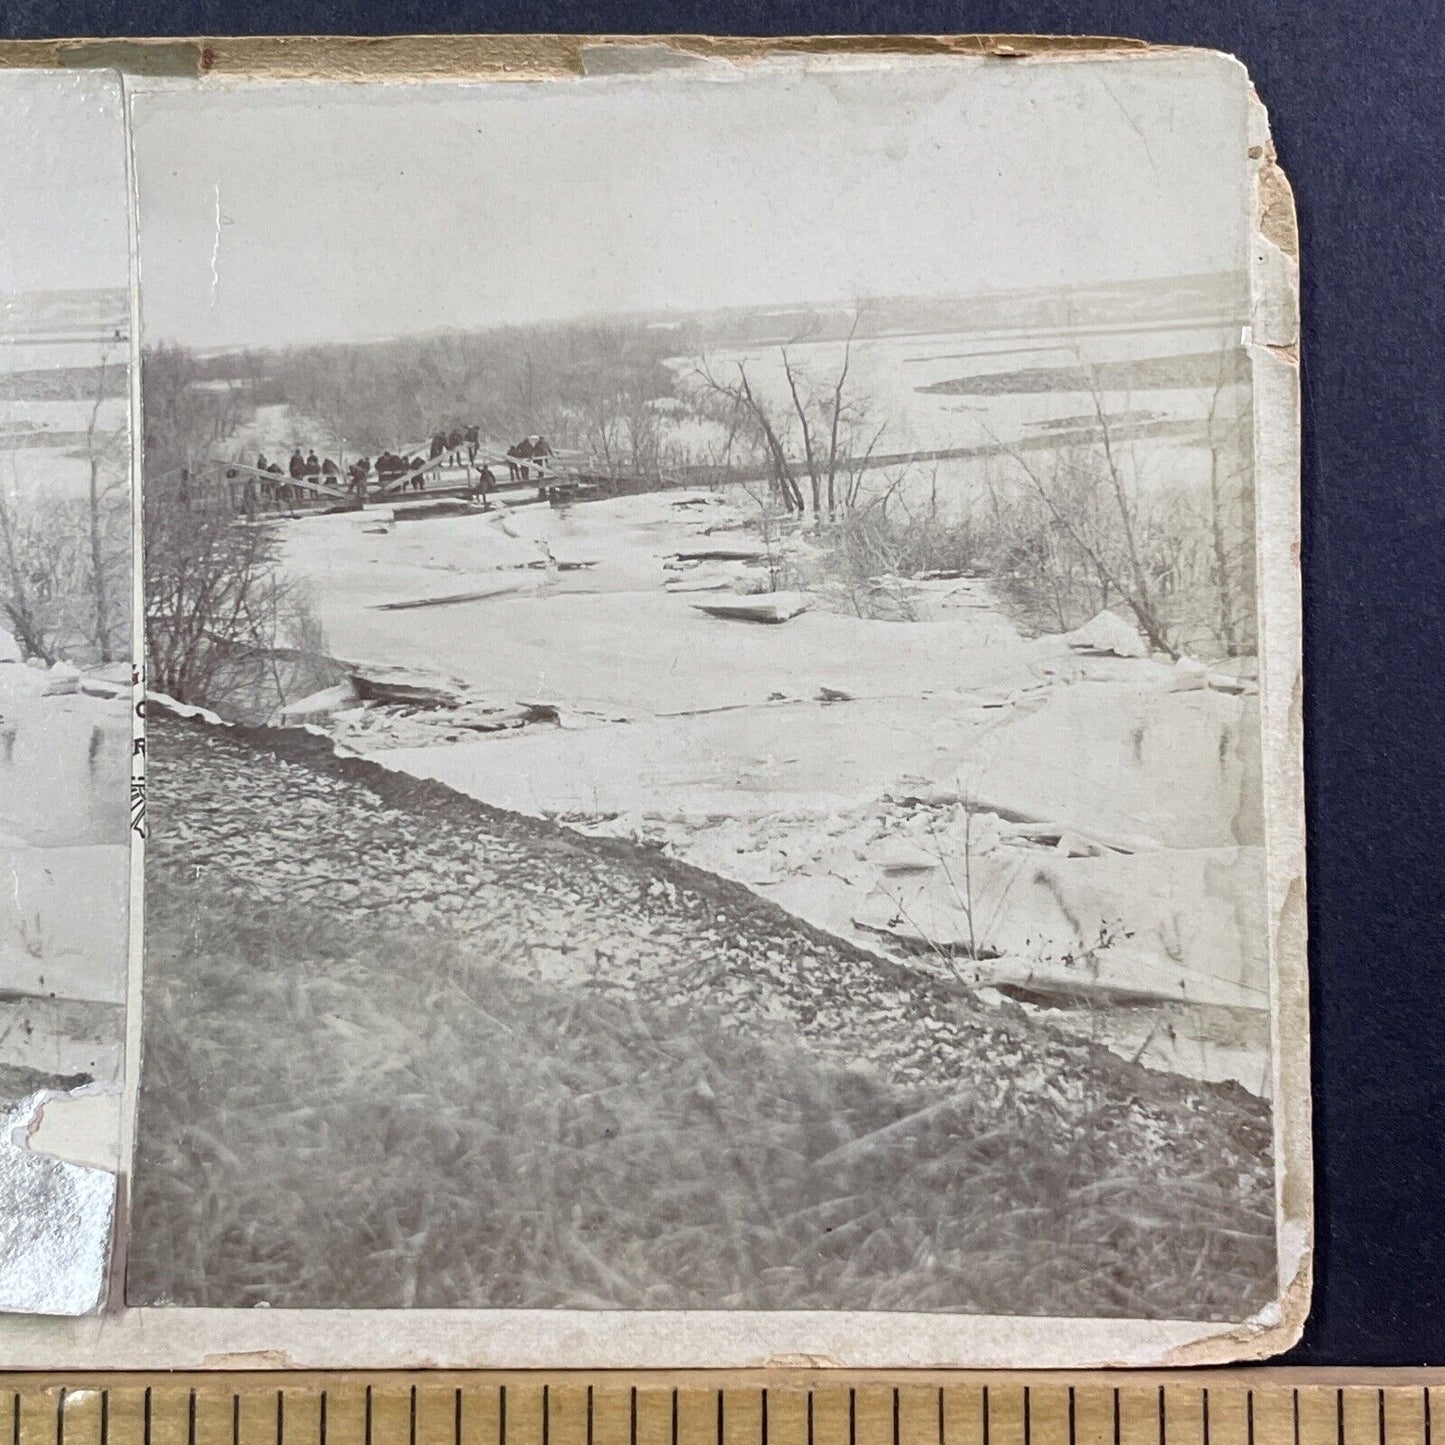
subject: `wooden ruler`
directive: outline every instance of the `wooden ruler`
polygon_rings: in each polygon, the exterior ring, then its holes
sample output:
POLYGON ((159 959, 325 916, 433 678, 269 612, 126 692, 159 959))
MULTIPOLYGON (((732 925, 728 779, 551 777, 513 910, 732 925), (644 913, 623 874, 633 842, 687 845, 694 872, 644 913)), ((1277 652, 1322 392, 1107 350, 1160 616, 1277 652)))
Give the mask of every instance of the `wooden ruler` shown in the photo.
POLYGON ((0 1375, 0 1445, 1432 1445, 1431 1382, 1445 1389, 1445 1372, 1231 1370, 1198 1372, 989 1374, 897 1372, 886 1375, 777 1371, 709 1373, 277 1373, 0 1375))

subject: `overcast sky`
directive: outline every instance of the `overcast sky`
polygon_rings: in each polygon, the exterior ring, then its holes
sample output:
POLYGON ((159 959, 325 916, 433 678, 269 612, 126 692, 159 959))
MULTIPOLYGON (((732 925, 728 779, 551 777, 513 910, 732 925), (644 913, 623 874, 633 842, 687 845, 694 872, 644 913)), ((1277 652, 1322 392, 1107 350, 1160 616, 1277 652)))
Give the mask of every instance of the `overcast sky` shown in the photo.
POLYGON ((1242 70, 1219 58, 1178 56, 1140 60, 1036 63, 993 61, 826 72, 490 85, 191 87, 136 96, 133 114, 141 218, 142 304, 146 336, 204 347, 344 339, 615 312, 956 293, 1232 270, 1246 257, 1246 89, 1242 70))
POLYGON ((0 242, 0 292, 128 286, 128 235, 125 149, 119 76, 110 72, 0 72, 0 194, 6 210, 0 242))

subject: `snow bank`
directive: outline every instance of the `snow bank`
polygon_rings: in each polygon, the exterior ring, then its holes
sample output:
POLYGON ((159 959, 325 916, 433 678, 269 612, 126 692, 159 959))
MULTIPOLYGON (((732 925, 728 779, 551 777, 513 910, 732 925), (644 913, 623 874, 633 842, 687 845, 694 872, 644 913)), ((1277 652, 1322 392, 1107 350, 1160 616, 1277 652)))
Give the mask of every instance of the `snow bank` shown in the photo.
POLYGON ((278 711, 276 720, 283 727, 294 723, 321 722, 338 712, 357 706, 360 699, 356 689, 348 682, 329 687, 282 706, 278 711))
POLYGON ((1115 613, 1105 610, 1078 629, 1061 636, 1074 650, 1109 654, 1129 658, 1143 658, 1148 656, 1148 647, 1136 629, 1115 613))
MULTIPOLYGON (((438 780, 484 802, 534 814, 622 814, 694 818, 757 817, 776 812, 800 819, 799 829, 816 828, 818 817, 871 798, 908 776, 916 780, 936 776, 977 739, 988 715, 961 707, 956 696, 909 700, 882 698, 833 703, 802 699, 575 729, 530 729, 515 735, 438 747, 395 749, 370 754, 383 765, 438 780)), ((718 627, 719 632, 775 635, 775 629, 718 627)))
POLYGON ((19 658, 0 661, 0 699, 9 699, 21 697, 34 697, 43 695, 47 688, 49 679, 46 671, 25 665, 19 658))
POLYGON ((1150 841, 1169 848, 1211 848, 1263 844, 1262 779, 1259 757, 1258 699, 1201 691, 1178 692, 1085 682, 1053 690, 1041 709, 1009 723, 987 738, 952 781, 959 792, 994 810, 1150 841))
POLYGON ((30 668, 0 664, 0 686, 14 679, 24 685, 0 695, 0 836, 50 848, 106 842, 125 843, 129 836, 128 797, 132 723, 129 695, 103 698, 78 693, 67 696, 44 696, 50 674, 30 668))

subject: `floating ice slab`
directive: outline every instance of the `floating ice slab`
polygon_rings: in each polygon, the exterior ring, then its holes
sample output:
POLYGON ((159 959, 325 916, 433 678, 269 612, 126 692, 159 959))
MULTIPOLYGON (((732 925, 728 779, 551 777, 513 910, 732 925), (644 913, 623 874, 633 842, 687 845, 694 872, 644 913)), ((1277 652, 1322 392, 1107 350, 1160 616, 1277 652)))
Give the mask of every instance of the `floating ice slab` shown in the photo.
POLYGON ((765 594, 721 597, 692 603, 693 607, 710 615, 722 618, 772 623, 784 622, 806 610, 810 602, 802 594, 790 592, 778 592, 765 594))

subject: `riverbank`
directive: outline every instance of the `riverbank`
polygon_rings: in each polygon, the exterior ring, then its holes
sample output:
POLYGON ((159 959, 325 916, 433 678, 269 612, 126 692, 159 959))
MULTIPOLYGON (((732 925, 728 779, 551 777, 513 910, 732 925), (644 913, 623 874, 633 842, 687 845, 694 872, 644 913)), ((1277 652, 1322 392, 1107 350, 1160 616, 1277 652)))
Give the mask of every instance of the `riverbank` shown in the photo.
POLYGON ((744 887, 625 840, 594 839, 335 752, 312 732, 227 729, 152 717, 146 1039, 129 1288, 133 1302, 818 1308, 852 1307, 1242 1319, 1274 1295, 1269 1110, 1238 1087, 1201 1085, 1144 1070, 1009 1007, 986 1008, 958 983, 876 957, 801 921, 744 887))

